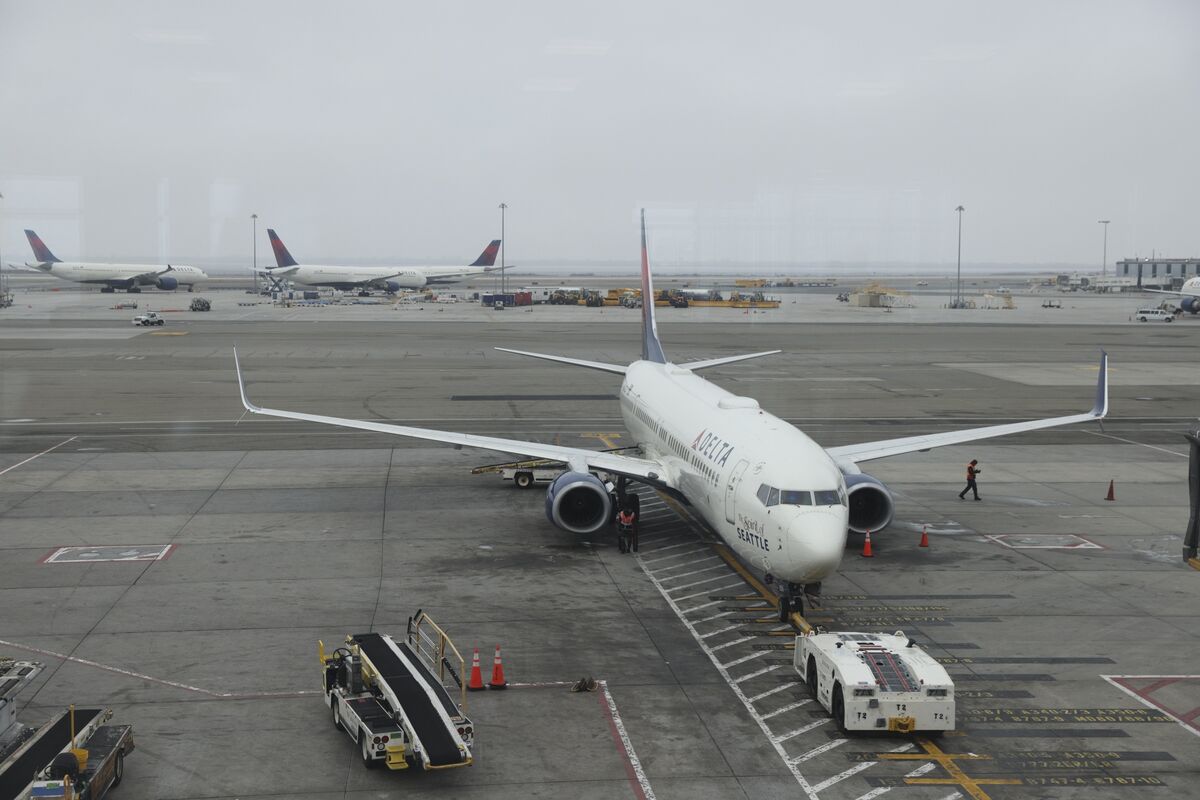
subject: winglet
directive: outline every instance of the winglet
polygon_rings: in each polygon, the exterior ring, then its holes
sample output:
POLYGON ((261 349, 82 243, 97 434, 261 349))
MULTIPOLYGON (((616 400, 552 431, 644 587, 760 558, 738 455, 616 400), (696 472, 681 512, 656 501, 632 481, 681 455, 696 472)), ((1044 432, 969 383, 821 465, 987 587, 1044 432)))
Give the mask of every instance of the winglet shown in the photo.
POLYGON ((645 210, 641 209, 641 272, 643 339, 643 360, 659 363, 667 363, 667 359, 658 337, 655 316, 655 300, 649 263, 645 221, 645 210))
POLYGON ((243 377, 240 367, 236 345, 233 352, 234 354, 235 366, 241 399, 244 407, 247 411, 256 412, 261 408, 253 404, 248 400, 243 377))
POLYGON ((1109 399, 1108 386, 1108 354, 1101 348, 1101 354, 1094 406, 1090 413, 1097 419, 1102 419, 1107 416, 1109 399))

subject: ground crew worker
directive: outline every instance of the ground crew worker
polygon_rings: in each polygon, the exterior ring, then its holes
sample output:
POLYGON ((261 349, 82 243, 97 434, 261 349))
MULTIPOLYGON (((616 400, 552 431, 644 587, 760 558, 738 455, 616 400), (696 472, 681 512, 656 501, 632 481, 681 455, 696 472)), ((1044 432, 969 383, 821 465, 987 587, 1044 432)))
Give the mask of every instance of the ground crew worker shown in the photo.
POLYGON ((968 491, 972 491, 974 495, 974 500, 979 501, 979 497, 976 483, 976 477, 982 470, 977 467, 978 461, 973 459, 967 464, 966 477, 966 486, 958 495, 960 500, 965 499, 965 495, 968 491))
POLYGON ((619 552, 624 553, 630 552, 631 548, 636 550, 636 540, 635 525, 636 517, 632 509, 626 507, 621 509, 618 514, 617 520, 618 526, 618 538, 619 552))

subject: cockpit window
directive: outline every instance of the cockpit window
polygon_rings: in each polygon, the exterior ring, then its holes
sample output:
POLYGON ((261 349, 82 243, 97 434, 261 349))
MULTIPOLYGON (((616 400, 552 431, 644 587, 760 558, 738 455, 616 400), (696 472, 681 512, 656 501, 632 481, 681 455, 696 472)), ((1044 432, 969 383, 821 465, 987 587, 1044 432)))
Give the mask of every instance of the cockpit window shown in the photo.
POLYGON ((842 505, 842 500, 841 493, 836 490, 818 491, 814 491, 815 504, 827 506, 832 505, 842 505))
POLYGON ((768 498, 766 503, 767 507, 779 505, 779 490, 775 488, 770 488, 768 498))
POLYGON ((767 504, 770 488, 767 484, 762 484, 759 488, 757 494, 758 499, 765 505, 767 504))
POLYGON ((813 505, 811 492, 799 490, 781 490, 780 495, 780 504, 799 505, 813 505))

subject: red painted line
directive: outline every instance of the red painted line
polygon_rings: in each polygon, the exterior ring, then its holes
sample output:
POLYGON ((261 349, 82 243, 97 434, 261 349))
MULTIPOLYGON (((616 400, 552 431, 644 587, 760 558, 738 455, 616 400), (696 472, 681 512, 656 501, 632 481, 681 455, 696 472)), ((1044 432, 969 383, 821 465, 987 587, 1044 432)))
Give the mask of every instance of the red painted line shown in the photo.
POLYGON ((1190 724, 1196 717, 1200 716, 1200 706, 1185 714, 1179 715, 1180 719, 1190 724))
POLYGON ((1179 681, 1179 678, 1165 678, 1154 682, 1145 687, 1140 690, 1134 689, 1126 684, 1128 688, 1143 697, 1146 697, 1153 692, 1166 686, 1179 681))
POLYGON ((616 721, 610 709, 603 691, 599 691, 595 693, 603 713, 608 722, 610 732, 617 750, 622 759, 631 788, 638 800, 648 800, 641 786, 633 764, 626 751, 624 743, 617 728, 616 721))

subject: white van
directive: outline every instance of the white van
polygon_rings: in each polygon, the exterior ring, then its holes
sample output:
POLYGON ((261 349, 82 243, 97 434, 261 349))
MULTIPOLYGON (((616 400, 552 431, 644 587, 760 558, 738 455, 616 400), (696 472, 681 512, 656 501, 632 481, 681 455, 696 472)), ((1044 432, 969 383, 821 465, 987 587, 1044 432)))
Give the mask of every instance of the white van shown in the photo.
POLYGON ((1145 308, 1137 310, 1135 317, 1139 322, 1161 321, 1169 323, 1173 321, 1174 315, 1160 308, 1145 308))

